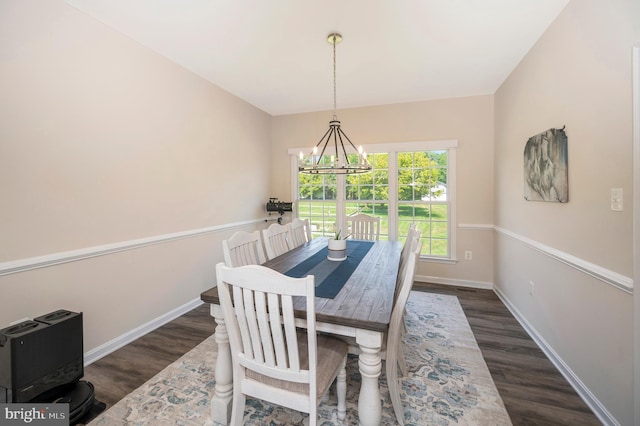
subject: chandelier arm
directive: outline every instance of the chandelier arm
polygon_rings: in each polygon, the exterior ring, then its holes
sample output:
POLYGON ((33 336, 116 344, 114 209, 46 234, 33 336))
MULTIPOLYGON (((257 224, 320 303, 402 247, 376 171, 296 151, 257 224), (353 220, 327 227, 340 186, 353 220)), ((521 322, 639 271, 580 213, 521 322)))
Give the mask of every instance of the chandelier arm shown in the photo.
POLYGON ((355 145, 354 145, 346 134, 340 129, 341 134, 344 136, 351 146, 357 153, 358 151, 358 150, 355 145))
MULTIPOLYGON (((337 131, 340 141, 340 143, 344 156, 346 166, 350 164, 346 150, 346 149, 344 145, 342 137, 344 135, 346 138, 346 135, 339 127, 338 132, 337 131)), ((337 142, 336 144, 336 151, 337 149, 337 142)))
MULTIPOLYGON (((335 156, 336 163, 339 167, 340 163, 340 159, 339 161, 340 156, 338 148, 338 139, 340 135, 340 128, 339 127, 335 128, 334 127, 333 136, 334 140, 335 156)), ((340 139, 340 143, 342 146, 342 142, 340 139)))
MULTIPOLYGON (((315 147, 319 147, 323 141, 324 141, 327 136, 331 131, 331 128, 329 128, 315 146, 315 147)), ((310 155, 314 154, 313 153, 313 149, 311 153, 310 155)), ((327 141, 326 143, 325 141, 325 147, 326 145, 327 141)), ((323 151, 324 153, 324 150, 323 151)))
POLYGON ((318 160, 316 164, 318 163, 324 154, 325 151, 328 145, 332 135, 335 131, 333 128, 330 128, 325 135, 327 137, 322 150, 319 156, 318 155, 318 160))

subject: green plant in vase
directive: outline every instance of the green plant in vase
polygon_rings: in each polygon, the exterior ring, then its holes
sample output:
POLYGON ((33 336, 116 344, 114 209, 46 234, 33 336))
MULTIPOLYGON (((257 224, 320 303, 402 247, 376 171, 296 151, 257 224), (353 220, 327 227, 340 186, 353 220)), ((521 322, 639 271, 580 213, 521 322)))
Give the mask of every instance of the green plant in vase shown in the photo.
MULTIPOLYGON (((341 237, 341 230, 337 230, 333 238, 328 239, 328 249, 333 252, 342 252, 340 257, 346 257, 346 239, 341 237)), ((332 254, 334 253, 330 253, 330 255, 332 254)))

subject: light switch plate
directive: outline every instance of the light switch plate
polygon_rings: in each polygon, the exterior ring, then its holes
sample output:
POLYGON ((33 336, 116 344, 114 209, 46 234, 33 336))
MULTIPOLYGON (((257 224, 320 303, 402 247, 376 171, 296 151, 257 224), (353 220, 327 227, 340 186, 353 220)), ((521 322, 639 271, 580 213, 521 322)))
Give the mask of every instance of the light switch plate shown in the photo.
POLYGON ((614 211, 622 211, 623 209, 623 189, 621 188, 612 188, 611 191, 611 210, 614 211))

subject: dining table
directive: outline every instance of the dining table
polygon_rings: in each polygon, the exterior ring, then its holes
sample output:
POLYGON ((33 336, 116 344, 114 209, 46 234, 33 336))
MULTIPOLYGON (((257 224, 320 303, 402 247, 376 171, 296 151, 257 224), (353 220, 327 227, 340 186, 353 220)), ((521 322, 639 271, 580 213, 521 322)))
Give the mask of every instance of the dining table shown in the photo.
MULTIPOLYGON (((358 366, 361 377, 361 384, 358 400, 358 419, 360 426, 380 425, 382 413, 379 379, 382 369, 381 350, 390 321, 402 246, 398 241, 377 241, 347 240, 346 260, 338 261, 329 259, 327 255, 328 238, 318 237, 277 257, 267 261, 263 265, 289 276, 314 275, 316 288, 315 306, 317 331, 355 340, 358 356, 358 366)), ((228 336, 216 286, 201 293, 201 300, 210 304, 210 311, 216 323, 215 338, 218 348, 215 370, 216 381, 211 402, 212 420, 218 424, 229 424, 233 391, 232 360, 228 336)), ((303 328, 306 323, 306 312, 304 300, 294 301, 296 325, 303 328)))

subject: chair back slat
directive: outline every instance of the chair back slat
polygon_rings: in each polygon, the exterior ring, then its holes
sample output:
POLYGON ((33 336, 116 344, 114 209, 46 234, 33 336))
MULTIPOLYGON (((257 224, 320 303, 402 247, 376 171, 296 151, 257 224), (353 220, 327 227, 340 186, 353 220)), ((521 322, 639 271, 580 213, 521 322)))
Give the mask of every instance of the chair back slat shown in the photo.
POLYGON ((242 350, 246 356, 252 359, 253 357, 253 346, 250 339, 249 327, 245 313, 243 289, 238 287, 233 287, 233 294, 234 292, 233 300, 236 302, 234 306, 236 316, 242 345, 242 350))
POLYGON ((288 240, 290 239, 289 232, 289 225, 282 225, 275 223, 263 230, 264 242, 267 256, 270 260, 290 250, 291 248, 288 240))
POLYGON ((281 311, 279 298, 278 294, 268 293, 269 310, 269 314, 271 326, 272 336, 276 362, 276 366, 285 370, 288 366, 288 361, 285 342, 282 329, 280 311, 281 311))
POLYGON ((261 264, 266 261, 259 230, 250 233, 243 231, 239 231, 235 233, 228 239, 223 241, 223 252, 225 263, 229 266, 235 267, 253 264, 261 264))
POLYGON ((261 344, 261 338, 258 326, 254 298, 254 292, 243 288, 244 308, 244 316, 246 320, 249 334, 248 338, 252 346, 253 356, 254 360, 260 363, 264 362, 263 354, 261 344))
POLYGON ((266 301, 265 293, 256 291, 254 295, 256 314, 261 341, 265 365, 273 367, 275 366, 275 357, 272 339, 272 331, 266 301))
POLYGON ((300 370, 300 362, 298 348, 298 343, 293 307, 293 302, 291 296, 282 296, 283 327, 284 327, 286 342, 286 347, 288 352, 289 368, 295 371, 300 370))

